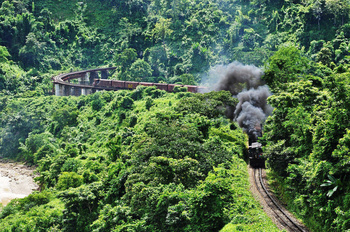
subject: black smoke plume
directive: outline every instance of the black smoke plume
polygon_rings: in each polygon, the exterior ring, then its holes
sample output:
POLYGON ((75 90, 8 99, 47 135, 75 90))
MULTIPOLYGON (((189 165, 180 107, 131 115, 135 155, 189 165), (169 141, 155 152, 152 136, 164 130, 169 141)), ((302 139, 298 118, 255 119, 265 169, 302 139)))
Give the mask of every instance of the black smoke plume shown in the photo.
POLYGON ((244 65, 238 62, 234 62, 228 65, 220 65, 216 66, 210 70, 208 79, 204 82, 211 82, 212 89, 217 91, 224 90, 230 91, 233 96, 237 98, 239 102, 234 110, 228 109, 228 117, 236 120, 241 128, 250 135, 252 134, 258 137, 257 133, 261 130, 261 125, 269 114, 272 112, 272 107, 267 104, 267 99, 271 94, 268 87, 261 78, 263 75, 263 71, 254 65, 244 65))
POLYGON ((263 85, 261 78, 263 74, 262 70, 252 65, 244 65, 238 62, 234 62, 228 65, 220 65, 216 66, 210 71, 210 75, 214 75, 220 78, 215 86, 215 90, 224 90, 231 91, 232 95, 236 95, 245 89, 257 88, 259 86, 263 85))
POLYGON ((240 92, 237 96, 239 102, 236 107, 236 109, 234 113, 236 117, 238 123, 243 129, 247 130, 252 129, 252 127, 260 126, 260 125, 265 119, 267 115, 271 114, 272 110, 271 106, 267 104, 267 99, 271 94, 269 90, 267 85, 257 87, 256 89, 252 88, 246 91, 240 92))

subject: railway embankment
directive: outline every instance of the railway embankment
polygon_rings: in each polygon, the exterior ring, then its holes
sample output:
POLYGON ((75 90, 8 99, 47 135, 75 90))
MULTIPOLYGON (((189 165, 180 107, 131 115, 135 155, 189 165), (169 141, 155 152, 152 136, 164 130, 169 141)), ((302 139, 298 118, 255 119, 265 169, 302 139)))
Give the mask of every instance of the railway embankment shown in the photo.
POLYGON ((284 230, 292 232, 307 232, 309 231, 294 215, 289 212, 270 190, 266 180, 266 174, 264 169, 258 168, 260 169, 249 168, 249 176, 250 176, 249 180, 251 185, 250 189, 254 197, 259 201, 263 208, 266 213, 276 225, 280 230, 284 230))

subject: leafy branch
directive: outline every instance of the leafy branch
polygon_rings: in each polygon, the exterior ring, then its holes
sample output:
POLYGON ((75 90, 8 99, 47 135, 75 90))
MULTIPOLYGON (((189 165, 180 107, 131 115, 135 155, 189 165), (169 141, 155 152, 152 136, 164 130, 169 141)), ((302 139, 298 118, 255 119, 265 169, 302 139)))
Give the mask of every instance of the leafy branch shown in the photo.
POLYGON ((341 187, 342 183, 341 183, 340 179, 337 179, 332 176, 333 175, 328 175, 329 180, 325 180, 327 181, 319 186, 324 187, 331 187, 333 188, 329 190, 327 194, 328 197, 331 197, 338 189, 338 187, 340 191, 341 187))

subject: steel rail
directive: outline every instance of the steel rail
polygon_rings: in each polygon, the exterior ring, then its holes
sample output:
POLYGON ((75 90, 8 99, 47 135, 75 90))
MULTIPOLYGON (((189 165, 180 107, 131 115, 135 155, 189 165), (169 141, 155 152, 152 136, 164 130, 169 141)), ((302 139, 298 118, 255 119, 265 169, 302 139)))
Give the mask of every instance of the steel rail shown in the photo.
MULTIPOLYGON (((282 218, 280 214, 276 213, 279 211, 273 209, 270 205, 270 209, 273 211, 276 216, 276 220, 279 220, 281 224, 283 224, 284 227, 290 227, 286 221, 282 218)), ((253 171, 255 184, 258 191, 261 195, 263 198, 263 192, 261 191, 261 187, 258 183, 258 179, 256 175, 256 170, 258 170, 254 168, 253 171)), ((267 205, 269 205, 268 203, 267 205)))
POLYGON ((299 231, 304 232, 305 232, 298 224, 294 222, 294 220, 289 217, 284 211, 279 204, 279 203, 276 202, 270 194, 265 185, 263 182, 262 177, 262 172, 260 167, 259 169, 259 177, 260 183, 266 194, 277 208, 299 231))

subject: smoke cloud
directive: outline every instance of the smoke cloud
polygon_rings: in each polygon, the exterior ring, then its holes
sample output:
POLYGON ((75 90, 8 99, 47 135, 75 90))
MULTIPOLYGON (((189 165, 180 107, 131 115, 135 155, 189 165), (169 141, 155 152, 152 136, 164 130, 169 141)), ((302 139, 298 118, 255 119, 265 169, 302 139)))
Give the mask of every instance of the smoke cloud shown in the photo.
POLYGON ((271 94, 268 87, 261 78, 263 75, 263 71, 259 68, 253 65, 244 65, 238 62, 234 62, 228 65, 218 65, 211 69, 209 72, 208 78, 206 78, 205 83, 210 86, 209 89, 217 91, 224 90, 230 91, 233 96, 237 98, 239 102, 234 110, 227 110, 232 113, 229 117, 235 119, 243 130, 249 134, 254 133, 258 130, 260 130, 260 126, 264 121, 268 115, 270 115, 272 111, 272 107, 267 104, 267 99, 271 94))
POLYGON ((232 95, 236 95, 245 89, 257 88, 259 86, 263 85, 261 78, 263 74, 262 70, 253 65, 244 65, 236 61, 228 65, 218 65, 213 68, 209 72, 209 79, 212 79, 216 83, 213 90, 224 90, 231 91, 232 95))
POLYGON ((242 92, 237 95, 239 102, 236 107, 234 114, 236 117, 238 123, 241 127, 247 131, 251 130, 258 126, 259 128, 261 123, 265 120, 266 116, 270 115, 272 111, 272 107, 267 104, 267 99, 271 94, 269 90, 267 85, 257 87, 256 89, 253 88, 242 92))
POLYGON ((244 102, 241 106, 241 112, 236 119, 241 128, 248 129, 249 129, 249 131, 259 128, 261 123, 265 118, 265 115, 261 108, 253 106, 253 105, 248 102, 244 102))

